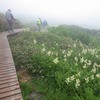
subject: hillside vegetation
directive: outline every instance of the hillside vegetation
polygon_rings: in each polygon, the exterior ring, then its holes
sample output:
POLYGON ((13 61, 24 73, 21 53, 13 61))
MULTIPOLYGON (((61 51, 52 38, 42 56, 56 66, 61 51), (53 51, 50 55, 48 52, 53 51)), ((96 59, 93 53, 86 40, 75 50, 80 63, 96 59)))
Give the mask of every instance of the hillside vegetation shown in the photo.
POLYGON ((31 77, 31 80, 26 82, 20 82, 21 86, 24 99, 24 100, 28 100, 29 98, 29 94, 33 92, 34 91, 38 93, 41 93, 42 95, 40 100, 100 100, 100 40, 100 36, 99 31, 95 30, 96 34, 92 33, 95 31, 85 29, 75 26, 71 26, 61 25, 61 26, 49 28, 47 32, 39 32, 27 31, 10 38, 9 39, 16 67, 19 70, 24 69, 22 68, 27 69, 28 72, 31 77))
MULTIPOLYGON (((8 24, 5 18, 5 15, 2 13, 0 13, 0 32, 5 31, 8 29, 8 24)), ((23 26, 20 21, 16 19, 17 20, 13 22, 13 27, 16 28, 21 28, 23 26)))

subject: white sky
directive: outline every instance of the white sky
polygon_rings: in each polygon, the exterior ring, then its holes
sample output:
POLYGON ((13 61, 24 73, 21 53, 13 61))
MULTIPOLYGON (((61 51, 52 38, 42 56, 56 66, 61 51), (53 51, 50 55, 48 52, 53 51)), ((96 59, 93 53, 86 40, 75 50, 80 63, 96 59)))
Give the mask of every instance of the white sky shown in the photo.
POLYGON ((36 18, 41 17, 41 19, 47 19, 48 23, 59 24, 70 24, 77 25, 85 27, 90 28, 100 29, 100 0, 0 0, 0 12, 6 13, 5 12, 6 10, 10 8, 11 9, 13 14, 15 17, 32 18, 31 20, 36 20, 36 18))

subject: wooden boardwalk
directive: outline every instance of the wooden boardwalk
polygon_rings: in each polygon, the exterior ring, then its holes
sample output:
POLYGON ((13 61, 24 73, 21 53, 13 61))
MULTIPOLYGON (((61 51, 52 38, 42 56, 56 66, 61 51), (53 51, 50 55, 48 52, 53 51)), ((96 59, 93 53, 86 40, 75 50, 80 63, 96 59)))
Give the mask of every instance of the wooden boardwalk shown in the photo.
MULTIPOLYGON (((0 32, 0 100, 23 100, 22 97, 22 96, 18 80, 15 67, 13 60, 12 55, 8 41, 7 36, 11 34, 11 33, 6 32, 2 32, 1 34, 0 32)), ((24 30, 22 29, 18 29, 20 30, 16 30, 14 31, 16 32, 12 33, 13 34, 20 32, 24 30)))

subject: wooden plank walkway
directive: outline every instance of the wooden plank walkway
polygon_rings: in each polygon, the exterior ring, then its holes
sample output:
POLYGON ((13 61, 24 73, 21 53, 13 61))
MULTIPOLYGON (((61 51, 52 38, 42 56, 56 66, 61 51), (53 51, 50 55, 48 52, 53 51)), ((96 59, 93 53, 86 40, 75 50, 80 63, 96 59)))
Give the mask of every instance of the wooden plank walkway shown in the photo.
MULTIPOLYGON (((8 41, 7 37, 8 35, 12 34, 7 32, 3 32, 1 33, 0 34, 0 100, 23 100, 22 97, 22 96, 18 80, 15 67, 13 60, 12 55, 8 41)), ((18 29, 17 31, 16 29, 14 33, 12 33, 13 34, 23 31, 23 29, 18 29)))

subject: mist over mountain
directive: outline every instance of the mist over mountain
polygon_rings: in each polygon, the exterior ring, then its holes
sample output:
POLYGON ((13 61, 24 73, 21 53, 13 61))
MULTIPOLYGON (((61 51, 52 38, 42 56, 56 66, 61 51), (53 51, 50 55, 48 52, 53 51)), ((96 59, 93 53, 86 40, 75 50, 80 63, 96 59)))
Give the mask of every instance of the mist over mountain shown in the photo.
POLYGON ((28 23, 32 22, 36 23, 38 17, 42 19, 42 22, 45 18, 50 26, 56 26, 62 24, 73 25, 77 25, 85 28, 94 29, 100 29, 100 1, 98 0, 79 0, 46 0, 1 0, 0 3, 0 12, 5 13, 7 9, 11 9, 14 16, 24 23, 28 23))

